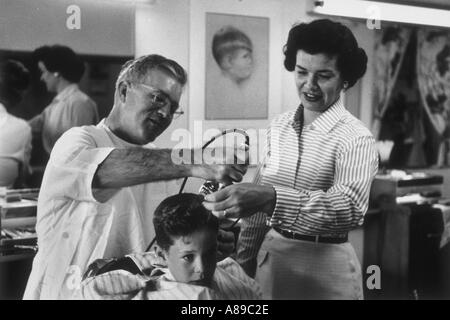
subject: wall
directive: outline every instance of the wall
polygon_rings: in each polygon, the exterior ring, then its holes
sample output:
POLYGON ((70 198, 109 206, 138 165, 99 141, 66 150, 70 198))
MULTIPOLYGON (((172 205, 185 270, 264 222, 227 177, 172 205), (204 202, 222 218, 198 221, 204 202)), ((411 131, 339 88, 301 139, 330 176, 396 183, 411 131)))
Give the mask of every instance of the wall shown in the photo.
POLYGON ((359 100, 360 104, 359 109, 359 119, 369 128, 371 128, 372 120, 372 89, 374 67, 373 65, 374 57, 375 29, 372 30, 367 28, 365 21, 343 20, 344 23, 351 29, 355 36, 360 47, 364 49, 367 55, 368 59, 367 69, 365 75, 359 81, 359 85, 358 85, 348 91, 353 91, 352 94, 360 94, 359 100))
POLYGON ((24 51, 31 51, 42 45, 59 43, 70 46, 77 52, 86 54, 125 56, 130 56, 134 54, 134 8, 130 3, 107 0, 18 0, 0 0, 0 49, 24 51), (66 22, 71 14, 66 12, 69 5, 77 5, 80 9, 80 29, 67 29, 66 22))
MULTIPOLYGON (((176 61, 189 72, 189 8, 190 0, 165 0, 163 1, 156 1, 155 4, 137 4, 136 7, 135 25, 136 29, 135 34, 135 56, 141 56, 147 54, 156 53, 161 54, 176 61)), ((171 138, 171 133, 178 128, 187 128, 189 112, 188 102, 190 92, 189 88, 190 78, 180 101, 180 106, 186 114, 174 120, 168 130, 159 137, 154 144, 160 147, 173 147, 175 143, 171 138)))

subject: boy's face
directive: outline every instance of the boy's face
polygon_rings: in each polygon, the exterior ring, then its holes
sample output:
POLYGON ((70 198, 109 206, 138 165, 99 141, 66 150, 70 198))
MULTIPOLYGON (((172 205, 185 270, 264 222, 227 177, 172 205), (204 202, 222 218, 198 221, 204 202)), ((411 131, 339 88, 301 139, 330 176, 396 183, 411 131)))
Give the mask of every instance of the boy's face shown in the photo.
POLYGON ((174 242, 172 246, 169 247, 168 251, 163 251, 166 260, 170 271, 174 277, 176 281, 186 283, 205 286, 210 286, 216 267, 217 241, 217 232, 206 228, 204 228, 187 236, 173 238, 174 242))
POLYGON ((228 71, 237 82, 242 81, 250 77, 252 73, 253 65, 253 61, 252 52, 247 49, 240 48, 234 51, 230 56, 229 64, 230 66, 228 71))

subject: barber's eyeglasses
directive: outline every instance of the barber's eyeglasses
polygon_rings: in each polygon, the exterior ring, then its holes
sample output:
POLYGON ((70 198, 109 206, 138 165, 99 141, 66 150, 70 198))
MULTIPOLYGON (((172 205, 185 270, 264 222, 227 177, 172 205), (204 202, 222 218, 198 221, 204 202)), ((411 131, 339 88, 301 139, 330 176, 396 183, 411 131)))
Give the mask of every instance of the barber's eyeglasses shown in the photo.
POLYGON ((174 118, 172 119, 176 119, 185 113, 184 112, 183 110, 179 110, 179 105, 176 101, 171 100, 169 96, 163 92, 151 86, 140 83, 136 84, 133 85, 136 85, 141 86, 147 88, 149 92, 147 96, 148 96, 152 103, 155 107, 155 109, 159 109, 163 108, 168 105, 170 105, 171 115, 174 118))

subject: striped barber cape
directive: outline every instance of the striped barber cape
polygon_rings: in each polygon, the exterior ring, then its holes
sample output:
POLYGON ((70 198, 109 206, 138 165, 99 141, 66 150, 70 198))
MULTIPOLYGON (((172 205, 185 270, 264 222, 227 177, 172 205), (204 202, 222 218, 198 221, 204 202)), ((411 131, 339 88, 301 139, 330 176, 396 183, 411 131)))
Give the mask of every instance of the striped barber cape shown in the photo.
POLYGON ((119 269, 92 276, 88 276, 82 283, 77 299, 100 300, 252 300, 261 299, 261 292, 257 283, 245 274, 244 270, 232 258, 227 258, 217 263, 211 288, 207 287, 177 282, 173 277, 169 270, 152 251, 140 254, 133 254, 126 256, 131 262, 123 269, 119 269))

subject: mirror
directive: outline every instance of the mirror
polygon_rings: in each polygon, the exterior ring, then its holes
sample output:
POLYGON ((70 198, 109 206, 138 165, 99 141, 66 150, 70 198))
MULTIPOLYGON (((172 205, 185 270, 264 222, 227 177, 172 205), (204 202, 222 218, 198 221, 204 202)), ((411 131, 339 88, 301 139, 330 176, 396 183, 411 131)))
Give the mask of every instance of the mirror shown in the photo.
MULTIPOLYGON (((26 0, 2 0, 0 15, 0 60, 11 59, 22 62, 31 73, 31 83, 21 103, 8 112, 15 116, 27 120, 40 113, 49 105, 56 94, 48 92, 44 83, 40 81, 41 72, 32 58, 32 53, 38 46, 57 44, 67 46, 74 50, 84 62, 86 68, 83 76, 79 84, 80 89, 96 102, 100 120, 104 118, 113 106, 115 81, 124 62, 134 57, 134 4, 126 2, 75 0, 35 0, 32 5, 26 0)), ((39 187, 48 156, 44 150, 40 137, 34 136, 32 143, 32 152, 30 162, 33 173, 27 180, 26 187, 39 187)))

